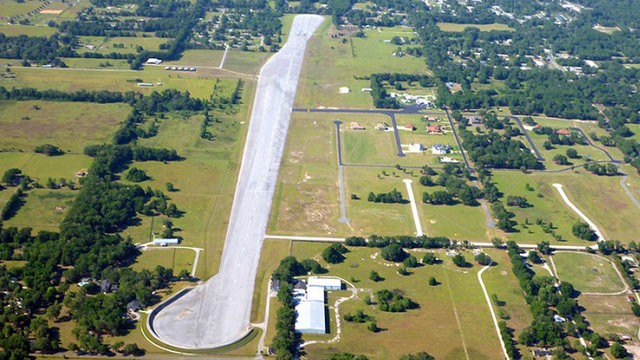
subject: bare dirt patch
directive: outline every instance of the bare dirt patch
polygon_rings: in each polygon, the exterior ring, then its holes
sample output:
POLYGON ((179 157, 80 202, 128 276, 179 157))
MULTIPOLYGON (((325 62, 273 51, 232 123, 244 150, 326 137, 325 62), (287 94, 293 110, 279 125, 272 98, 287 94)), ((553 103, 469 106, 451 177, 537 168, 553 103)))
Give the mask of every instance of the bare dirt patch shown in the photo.
POLYGON ((41 14, 51 14, 56 15, 60 14, 65 10, 63 10, 45 9, 40 11, 41 14))

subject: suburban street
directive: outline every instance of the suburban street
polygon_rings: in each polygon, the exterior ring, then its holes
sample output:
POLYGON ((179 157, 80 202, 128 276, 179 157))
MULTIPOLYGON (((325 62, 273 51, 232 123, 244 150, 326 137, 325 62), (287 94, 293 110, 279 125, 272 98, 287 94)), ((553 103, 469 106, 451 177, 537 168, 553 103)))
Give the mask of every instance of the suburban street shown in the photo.
POLYGON ((288 130, 290 118, 307 41, 324 19, 318 15, 297 15, 294 20, 287 43, 261 69, 245 147, 220 266, 219 273, 204 284, 195 288, 185 295, 161 308, 155 315, 149 327, 152 333, 164 343, 184 349, 202 349, 219 347, 237 341, 251 330, 250 320, 251 306, 257 269, 288 130))

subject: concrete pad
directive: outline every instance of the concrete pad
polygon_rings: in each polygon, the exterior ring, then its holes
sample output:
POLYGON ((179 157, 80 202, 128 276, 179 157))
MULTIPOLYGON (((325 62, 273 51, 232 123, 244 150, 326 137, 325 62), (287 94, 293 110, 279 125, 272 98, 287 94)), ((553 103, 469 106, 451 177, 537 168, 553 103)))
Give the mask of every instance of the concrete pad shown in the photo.
POLYGON ((185 349, 201 349, 218 347, 232 343, 244 336, 250 329, 250 317, 252 297, 257 269, 288 130, 290 118, 307 41, 324 19, 316 15, 299 15, 295 17, 287 44, 262 67, 259 79, 240 171, 219 272, 215 277, 159 310, 151 322, 150 327, 155 336, 162 342, 185 349))

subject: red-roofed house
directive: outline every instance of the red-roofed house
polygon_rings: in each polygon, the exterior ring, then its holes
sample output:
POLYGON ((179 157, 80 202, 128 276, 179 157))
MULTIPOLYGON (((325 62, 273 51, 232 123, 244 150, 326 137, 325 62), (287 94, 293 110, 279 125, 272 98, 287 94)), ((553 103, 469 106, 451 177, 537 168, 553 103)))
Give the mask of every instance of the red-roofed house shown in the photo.
POLYGON ((571 135, 571 131, 567 129, 559 129, 554 132, 559 135, 563 135, 567 136, 571 135))
POLYGON ((442 129, 440 125, 429 125, 427 128, 427 132, 430 134, 440 134, 442 133, 442 129))

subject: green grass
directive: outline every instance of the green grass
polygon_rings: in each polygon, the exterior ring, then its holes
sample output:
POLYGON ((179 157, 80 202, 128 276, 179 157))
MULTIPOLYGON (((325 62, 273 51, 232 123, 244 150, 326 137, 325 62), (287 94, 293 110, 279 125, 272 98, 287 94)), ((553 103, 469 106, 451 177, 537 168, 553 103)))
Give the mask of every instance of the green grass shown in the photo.
POLYGON ((48 157, 43 154, 15 152, 0 152, 0 172, 4 173, 8 168, 20 168, 24 174, 28 175, 33 179, 44 185, 49 177, 57 179, 64 178, 73 181, 77 184, 78 180, 76 174, 79 170, 88 169, 93 159, 83 155, 67 155, 52 157, 48 157))
POLYGON ((0 0, 0 16, 5 17, 11 17, 19 15, 25 15, 29 12, 35 10, 43 4, 39 1, 31 0, 20 3, 13 0, 0 0))
POLYGON ((134 91, 149 95, 152 91, 162 91, 168 87, 182 91, 189 91, 192 96, 199 98, 208 98, 211 94, 215 77, 208 78, 201 72, 173 72, 164 70, 164 67, 150 66, 141 71, 106 69, 87 70, 67 69, 19 68, 11 69, 17 76, 13 79, 0 79, 0 85, 8 88, 15 87, 32 87, 40 89, 54 89, 64 91, 92 90, 99 89, 115 91, 134 91), (155 85, 152 87, 141 87, 137 85, 138 79, 155 85), (44 77, 47 81, 43 82, 44 77))
POLYGON ((421 202, 423 191, 431 192, 443 189, 429 188, 424 187, 414 181, 414 195, 419 203, 419 210, 422 214, 422 227, 424 232, 430 236, 443 236, 460 241, 468 240, 471 241, 489 241, 490 239, 485 225, 487 220, 481 206, 472 207, 460 204, 452 206, 440 205, 429 205, 421 202))
POLYGON ((494 30, 503 31, 514 31, 516 30, 505 24, 496 23, 490 24, 465 24, 451 23, 441 22, 437 24, 440 30, 447 32, 463 32, 466 28, 473 27, 478 29, 481 31, 490 31, 494 30))
POLYGON ((425 74, 429 72, 422 59, 410 56, 396 57, 392 54, 398 46, 383 42, 397 35, 415 36, 402 27, 371 30, 365 30, 366 38, 344 37, 331 38, 331 25, 328 18, 316 32, 316 35, 309 40, 296 100, 296 106, 306 107, 331 106, 347 108, 367 108, 372 107, 371 95, 360 90, 371 85, 369 80, 356 80, 354 76, 362 77, 381 72, 395 72, 425 74), (339 87, 348 86, 352 91, 347 94, 338 94, 339 87))
POLYGON ((13 226, 20 228, 25 227, 32 227, 34 234, 41 230, 54 231, 58 231, 59 225, 65 217, 67 211, 72 205, 77 192, 72 191, 65 188, 53 190, 47 189, 33 189, 27 192, 28 195, 24 198, 25 202, 16 215, 2 224, 6 227, 13 226))
POLYGON ((79 47, 75 50, 80 53, 89 52, 103 53, 104 54, 113 52, 127 54, 131 53, 136 55, 138 46, 150 51, 156 51, 160 50, 160 45, 171 41, 171 38, 141 37, 109 37, 87 36, 81 36, 78 38, 79 42, 79 47), (96 47, 92 49, 87 48, 88 45, 96 47))
MULTIPOLYGON (((230 49, 227 54, 223 68, 228 70, 245 74, 256 75, 258 74, 262 66, 272 54, 267 52, 246 52, 230 49)), ((219 62, 213 65, 218 67, 219 62)))
MULTIPOLYGON (((378 333, 370 333, 364 324, 342 322, 342 334, 339 342, 331 344, 315 344, 304 347, 310 358, 325 358, 331 353, 344 351, 366 355, 371 359, 396 359, 402 354, 427 351, 439 359, 456 359, 465 358, 465 345, 470 359, 495 359, 501 356, 500 345, 490 317, 489 310, 476 277, 479 267, 460 269, 453 266, 450 259, 438 252, 439 257, 445 258, 442 265, 428 266, 412 269, 413 274, 406 276, 397 275, 397 267, 379 258, 379 249, 359 248, 350 248, 351 252, 346 254, 347 259, 341 264, 330 265, 328 275, 340 276, 347 280, 356 280, 355 287, 373 290, 399 288, 420 305, 419 309, 409 310, 405 313, 386 313, 364 304, 362 300, 367 294, 365 290, 358 294, 359 299, 345 302, 340 305, 341 314, 361 309, 375 317, 378 325, 385 329, 378 333), (368 273, 373 270, 377 271, 386 280, 376 283, 368 279, 368 273), (441 284, 434 287, 427 286, 427 278, 433 275, 441 284)), ((320 253, 327 244, 314 244, 295 242, 291 253, 300 259, 309 258, 319 258, 320 253)), ((335 328, 334 314, 331 310, 331 331, 335 328)), ((323 339, 328 340, 332 335, 324 335, 323 339)), ((313 338, 303 334, 303 340, 313 338)), ((472 254, 466 253, 467 260, 471 258, 472 254)), ((421 257, 422 252, 417 252, 417 256, 421 257)))
POLYGON ((512 207, 506 208, 516 214, 515 220, 519 223, 517 227, 517 232, 507 234, 508 239, 518 242, 531 243, 538 243, 543 240, 555 244, 591 245, 592 243, 578 239, 572 234, 571 229, 573 225, 579 218, 569 207, 565 205, 556 189, 552 187, 552 183, 557 182, 569 185, 576 175, 572 173, 552 174, 537 173, 525 174, 518 172, 494 171, 493 179, 497 184, 498 189, 504 194, 503 202, 508 195, 524 196, 533 207, 523 209, 512 207), (551 221, 556 229, 554 231, 566 241, 558 242, 549 234, 544 233, 541 227, 535 223, 538 218, 548 225, 551 221), (527 182, 534 190, 532 191, 525 190, 527 182), (530 225, 524 225, 527 219, 530 225))
POLYGON ((145 250, 140 256, 136 258, 136 262, 131 266, 134 270, 138 271, 145 269, 153 271, 158 265, 160 265, 166 268, 172 268, 175 275, 179 274, 181 270, 186 269, 191 273, 193 262, 195 258, 195 251, 188 249, 183 249, 166 247, 145 250))
POLYGON ((345 168, 347 203, 347 217, 351 220, 349 224, 355 234, 362 236, 367 236, 371 234, 390 235, 415 234, 415 226, 409 204, 388 204, 368 202, 367 197, 370 192, 378 193, 390 191, 395 188, 402 193, 404 199, 408 199, 406 187, 402 180, 406 178, 411 178, 417 182, 417 176, 412 177, 397 170, 395 176, 391 170, 387 170, 387 176, 380 175, 381 171, 378 169, 351 167, 345 168), (356 194, 361 198, 358 200, 350 200, 350 194, 356 194))
POLYGON ((348 234, 348 227, 337 221, 340 215, 337 160, 335 138, 335 126, 332 121, 333 117, 326 114, 302 113, 293 113, 277 186, 274 197, 268 229, 268 233, 291 234, 302 234, 324 236, 335 234, 348 234))
MULTIPOLYGON (((271 275, 275 270, 282 259, 288 255, 290 245, 290 241, 280 240, 265 239, 262 247, 256 280, 252 304, 251 319, 250 321, 255 323, 263 321, 265 316, 264 312, 266 304, 267 288, 271 275)), ((270 324, 276 323, 276 317, 270 317, 270 324)), ((273 297, 272 301, 277 303, 277 299, 273 297)))
POLYGON ((130 66, 126 60, 108 59, 77 58, 61 58, 69 68, 96 69, 106 69, 129 70, 130 66))
POLYGON ((173 65, 180 66, 178 65, 186 66, 184 65, 193 66, 202 66, 215 67, 219 66, 221 60, 224 52, 224 50, 202 50, 196 49, 194 50, 188 50, 183 52, 181 58, 176 61, 170 61, 164 62, 160 65, 173 65))
POLYGON ((21 35, 34 36, 50 36, 57 32, 56 28, 53 28, 45 26, 21 25, 17 24, 2 24, 0 27, 0 32, 8 36, 17 36, 21 35))
POLYGON ((82 152, 87 144, 109 142, 120 122, 124 120, 131 110, 130 106, 126 104, 107 104, 79 103, 44 101, 0 101, 0 133, 4 134, 0 141, 0 148, 31 152, 36 146, 48 143, 54 144, 66 152, 77 154, 82 152))
MULTIPOLYGON (((184 161, 167 163, 153 162, 136 163, 135 166, 146 171, 151 179, 140 184, 144 187, 150 186, 154 189, 161 189, 178 208, 184 212, 183 216, 172 220, 175 227, 182 229, 175 234, 183 238, 183 245, 204 248, 196 274, 200 278, 208 278, 217 272, 226 232, 227 221, 232 203, 243 141, 249 115, 247 106, 243 104, 237 114, 214 113, 222 122, 213 124, 211 130, 215 137, 214 141, 203 140, 199 136, 200 127, 203 119, 202 115, 185 118, 176 115, 161 121, 159 134, 155 137, 138 141, 141 145, 176 149, 181 156, 185 157, 184 161), (167 192, 164 185, 170 181, 179 191, 167 192)), ((143 217, 140 226, 131 227, 124 232, 132 236, 134 242, 147 242, 150 231, 150 219, 143 217)), ((252 81, 245 84, 243 99, 252 99, 255 85, 252 81)), ((159 231, 159 222, 153 226, 155 231, 159 231)))
POLYGON ((572 283, 577 290, 584 293, 615 293, 624 290, 625 286, 615 270, 613 264, 600 256, 586 253, 564 252, 556 252, 553 257, 559 279, 572 283))
POLYGON ((627 300, 626 295, 612 296, 595 296, 581 295, 578 300, 580 305, 586 309, 582 313, 589 322, 592 329, 601 334, 614 334, 631 336, 637 339, 637 331, 640 324, 640 320, 632 313, 630 304, 627 300))

